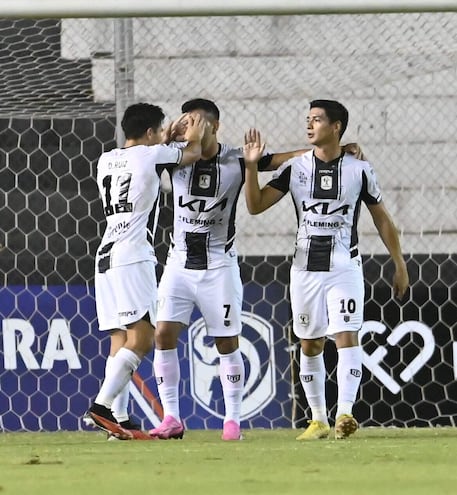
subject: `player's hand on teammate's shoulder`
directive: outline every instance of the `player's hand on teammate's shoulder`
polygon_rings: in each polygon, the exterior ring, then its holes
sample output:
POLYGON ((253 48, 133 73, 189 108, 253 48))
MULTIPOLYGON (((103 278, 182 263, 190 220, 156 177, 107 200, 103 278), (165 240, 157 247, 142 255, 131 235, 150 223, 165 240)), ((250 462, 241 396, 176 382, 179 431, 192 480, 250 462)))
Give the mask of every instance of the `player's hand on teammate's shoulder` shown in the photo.
POLYGON ((348 143, 344 145, 343 144, 342 149, 344 152, 354 156, 356 158, 360 160, 366 161, 367 159, 365 155, 364 154, 362 149, 358 143, 348 143))
POLYGON ((245 134, 244 139, 243 154, 246 166, 255 166, 262 156, 265 148, 265 144, 266 143, 262 142, 260 132, 254 128, 250 128, 245 134))

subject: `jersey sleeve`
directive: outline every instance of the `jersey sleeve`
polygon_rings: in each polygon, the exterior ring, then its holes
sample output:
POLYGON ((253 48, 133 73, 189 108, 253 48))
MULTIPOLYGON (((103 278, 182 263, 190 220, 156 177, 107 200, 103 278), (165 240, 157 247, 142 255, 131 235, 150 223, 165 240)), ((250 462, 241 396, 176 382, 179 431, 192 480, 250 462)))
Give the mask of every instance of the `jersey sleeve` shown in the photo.
POLYGON ((291 170, 291 166, 290 162, 285 162, 274 172, 273 177, 271 181, 269 181, 267 185, 279 190, 285 194, 289 191, 290 184, 291 170))
POLYGON ((261 171, 265 171, 269 166, 270 165, 273 158, 273 154, 267 154, 263 156, 262 156, 258 162, 258 170, 261 171))
MULTIPOLYGON (((264 151, 264 152, 263 156, 259 159, 258 164, 258 171, 265 171, 269 166, 270 165, 273 158, 273 154, 272 153, 268 153, 264 151)), ((243 155, 243 147, 242 149, 241 147, 236 149, 236 151, 239 155, 240 162, 242 165, 244 169, 245 167, 245 163, 243 155)))
POLYGON ((382 201, 382 197, 380 188, 374 170, 368 162, 365 162, 365 165, 362 170, 362 186, 361 197, 364 202, 369 205, 377 204, 382 201))
POLYGON ((154 159, 156 163, 156 168, 159 175, 165 169, 176 167, 181 162, 183 153, 182 148, 174 147, 167 145, 162 144, 153 146, 151 150, 154 154, 154 159))

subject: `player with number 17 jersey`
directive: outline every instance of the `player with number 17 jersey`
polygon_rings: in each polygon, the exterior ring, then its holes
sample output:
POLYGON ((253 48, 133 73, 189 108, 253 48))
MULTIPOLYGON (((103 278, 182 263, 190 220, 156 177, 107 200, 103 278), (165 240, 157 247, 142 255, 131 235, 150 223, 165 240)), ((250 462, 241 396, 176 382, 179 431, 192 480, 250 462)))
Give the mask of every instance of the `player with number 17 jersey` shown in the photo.
POLYGON ((152 242, 157 224, 160 181, 160 175, 164 167, 179 164, 182 154, 182 150, 163 145, 148 146, 139 145, 126 148, 118 148, 102 154, 99 160, 97 170, 97 182, 103 202, 103 207, 107 223, 105 232, 97 253, 98 271, 112 267, 126 265, 134 262, 151 260, 157 262, 152 242), (152 214, 152 232, 148 231, 148 223, 152 214))
POLYGON ((139 145, 115 149, 100 156, 97 171, 97 182, 102 199, 107 226, 95 258, 95 287, 97 302, 97 312, 100 330, 109 330, 123 327, 148 312, 154 325, 156 312, 157 286, 155 271, 156 259, 153 243, 158 217, 160 175, 164 167, 179 164, 182 158, 182 150, 159 144, 154 146, 139 145), (152 232, 147 228, 152 216, 152 232))

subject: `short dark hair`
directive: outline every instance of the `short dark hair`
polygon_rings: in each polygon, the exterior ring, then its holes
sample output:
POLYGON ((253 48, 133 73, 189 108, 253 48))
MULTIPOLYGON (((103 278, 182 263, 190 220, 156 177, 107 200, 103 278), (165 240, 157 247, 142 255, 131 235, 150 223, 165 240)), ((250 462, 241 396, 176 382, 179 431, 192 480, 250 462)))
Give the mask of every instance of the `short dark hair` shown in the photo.
POLYGON ((163 110, 158 106, 146 103, 137 103, 128 107, 125 111, 121 124, 122 128, 127 139, 139 139, 146 133, 147 129, 151 128, 156 132, 162 124, 165 117, 163 110))
POLYGON ((184 113, 191 112, 195 110, 202 110, 213 116, 215 120, 219 120, 220 116, 220 111, 216 105, 213 101, 201 98, 197 98, 185 102, 182 106, 181 110, 183 114, 184 113))
POLYGON ((342 137, 346 129, 348 124, 348 120, 349 116, 348 111, 342 104, 337 101, 331 100, 319 99, 321 100, 314 100, 310 102, 310 108, 321 108, 325 110, 327 116, 331 123, 339 121, 341 122, 340 138, 342 137))

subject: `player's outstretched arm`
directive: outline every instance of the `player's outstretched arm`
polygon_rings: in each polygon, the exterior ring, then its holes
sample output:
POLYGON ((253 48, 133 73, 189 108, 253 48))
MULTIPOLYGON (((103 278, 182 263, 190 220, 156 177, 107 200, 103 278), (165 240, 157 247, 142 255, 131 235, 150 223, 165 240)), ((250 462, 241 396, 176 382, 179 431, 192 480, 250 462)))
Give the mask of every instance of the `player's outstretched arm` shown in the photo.
POLYGON ((182 149, 183 153, 180 165, 187 165, 201 159, 201 142, 207 122, 204 118, 199 115, 193 116, 187 114, 187 124, 184 136, 184 140, 187 141, 187 145, 182 149))
MULTIPOLYGON (((311 148, 305 148, 296 150, 278 153, 273 153, 271 161, 269 165, 265 170, 270 171, 275 170, 285 162, 290 159, 301 155, 311 150, 311 148)), ((360 146, 356 143, 348 143, 342 146, 342 150, 347 153, 353 155, 360 160, 367 160, 360 146)))
POLYGON ((308 152, 311 148, 306 149, 299 149, 297 150, 278 153, 273 153, 271 161, 269 165, 265 170, 270 171, 275 170, 285 162, 290 159, 308 152))
POLYGON ((243 149, 243 154, 246 168, 245 189, 245 194, 248 211, 252 214, 257 214, 263 212, 279 200, 285 194, 280 191, 267 185, 262 189, 260 189, 258 178, 258 170, 257 165, 259 160, 262 156, 266 143, 262 143, 259 130, 253 129, 249 129, 245 134, 245 143, 243 149))
POLYGON ((389 252, 395 265, 395 271, 393 281, 394 294, 398 299, 402 299, 409 285, 409 278, 405 261, 402 254, 400 244, 398 233, 393 221, 383 203, 382 202, 374 205, 368 205, 373 221, 382 240, 389 252))

